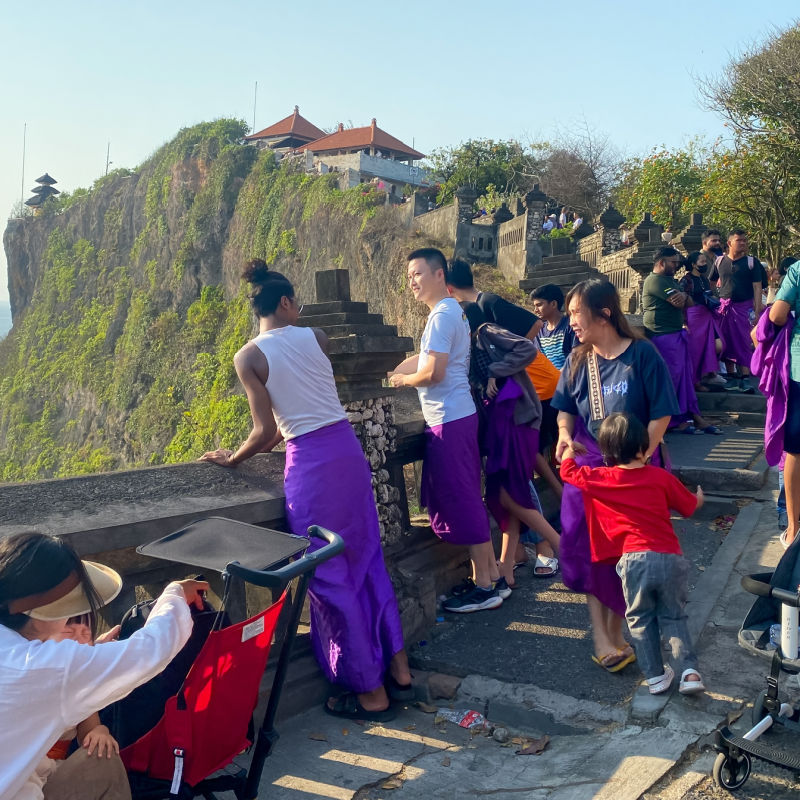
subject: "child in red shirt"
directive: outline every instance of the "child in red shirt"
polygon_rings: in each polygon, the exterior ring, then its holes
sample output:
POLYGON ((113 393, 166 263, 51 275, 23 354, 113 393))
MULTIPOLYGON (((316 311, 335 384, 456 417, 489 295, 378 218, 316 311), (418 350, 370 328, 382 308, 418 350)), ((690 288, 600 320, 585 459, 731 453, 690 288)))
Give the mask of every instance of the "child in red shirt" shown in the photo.
POLYGON ((583 490, 593 561, 618 561, 617 570, 622 579, 627 619, 637 657, 651 694, 658 694, 669 690, 674 676, 672 668, 664 665, 661 653, 661 635, 670 640, 675 660, 682 669, 679 690, 682 694, 694 694, 705 690, 697 665, 684 609, 688 593, 688 562, 683 556, 670 520, 670 508, 686 517, 691 516, 703 503, 702 488, 692 495, 669 471, 646 464, 644 455, 650 445, 647 430, 637 418, 627 413, 612 413, 604 420, 598 433, 598 444, 608 466, 595 468, 577 466, 572 448, 564 452, 561 468, 561 479, 583 490))

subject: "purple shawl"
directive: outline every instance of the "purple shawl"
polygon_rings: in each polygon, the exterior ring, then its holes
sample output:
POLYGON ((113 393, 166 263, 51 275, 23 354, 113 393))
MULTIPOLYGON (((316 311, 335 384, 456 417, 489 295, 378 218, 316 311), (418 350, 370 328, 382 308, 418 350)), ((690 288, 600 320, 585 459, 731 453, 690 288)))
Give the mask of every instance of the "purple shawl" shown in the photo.
POLYGON ((768 464, 773 467, 780 462, 783 452, 783 431, 787 416, 787 406, 789 382, 791 378, 789 345, 795 323, 794 316, 790 314, 786 324, 780 328, 769 320, 769 314, 766 310, 761 316, 756 328, 757 346, 750 363, 751 372, 759 377, 759 389, 767 397, 767 406, 765 428, 765 457, 768 464))

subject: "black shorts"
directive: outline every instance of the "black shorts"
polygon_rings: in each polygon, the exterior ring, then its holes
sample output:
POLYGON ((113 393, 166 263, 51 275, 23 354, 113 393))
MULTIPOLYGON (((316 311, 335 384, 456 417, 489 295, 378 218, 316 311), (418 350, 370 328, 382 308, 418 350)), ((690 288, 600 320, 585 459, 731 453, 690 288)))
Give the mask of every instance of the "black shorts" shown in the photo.
POLYGON ((552 407, 550 400, 541 401, 542 411, 542 417, 540 429, 539 448, 539 452, 545 454, 557 440, 558 436, 558 427, 557 422, 558 410, 552 407))
POLYGON ((787 416, 784 431, 784 451, 795 455, 800 454, 800 382, 792 380, 789 383, 789 389, 787 403, 787 416))

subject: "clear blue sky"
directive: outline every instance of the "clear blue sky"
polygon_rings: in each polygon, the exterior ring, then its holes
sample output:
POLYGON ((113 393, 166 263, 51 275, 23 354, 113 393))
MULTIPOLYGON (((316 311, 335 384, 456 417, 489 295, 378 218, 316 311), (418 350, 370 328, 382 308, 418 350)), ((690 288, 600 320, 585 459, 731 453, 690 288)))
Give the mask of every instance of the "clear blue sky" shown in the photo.
MULTIPOLYGON (((665 5, 577 0, 560 4, 513 0, 497 4, 467 0, 301 2, 176 0, 114 3, 85 0, 79 3, 19 3, 4 5, 0 54, 0 220, 20 198, 23 125, 27 121, 26 200, 34 179, 47 170, 63 191, 90 185, 105 169, 107 142, 111 142, 112 167, 134 167, 184 126, 222 116, 237 116, 252 122, 254 82, 258 81, 257 130, 287 115, 297 103, 303 115, 322 128, 342 121, 365 126, 374 115, 382 128, 424 152, 474 137, 546 139, 585 120, 628 155, 643 153, 655 145, 679 146, 698 133, 712 138, 722 132, 721 122, 699 104, 694 75, 718 74, 731 56, 775 26, 784 27, 800 15, 798 0, 775 0, 760 4, 747 0, 673 0, 665 5)), ((4 253, 0 257, 0 299, 7 297, 4 253)))

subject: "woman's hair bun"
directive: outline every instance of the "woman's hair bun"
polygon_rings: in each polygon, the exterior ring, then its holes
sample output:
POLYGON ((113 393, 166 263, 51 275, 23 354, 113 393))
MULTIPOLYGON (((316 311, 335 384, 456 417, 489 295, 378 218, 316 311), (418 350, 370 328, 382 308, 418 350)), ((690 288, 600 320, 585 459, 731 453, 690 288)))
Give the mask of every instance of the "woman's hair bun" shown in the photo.
POLYGON ((267 266, 266 262, 262 259, 252 259, 246 264, 242 273, 242 277, 248 282, 252 284, 258 284, 266 282, 270 276, 270 271, 267 266))

